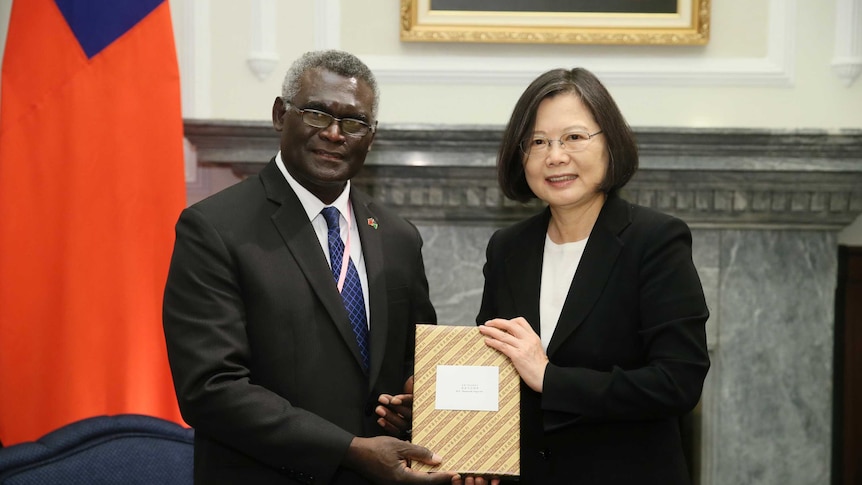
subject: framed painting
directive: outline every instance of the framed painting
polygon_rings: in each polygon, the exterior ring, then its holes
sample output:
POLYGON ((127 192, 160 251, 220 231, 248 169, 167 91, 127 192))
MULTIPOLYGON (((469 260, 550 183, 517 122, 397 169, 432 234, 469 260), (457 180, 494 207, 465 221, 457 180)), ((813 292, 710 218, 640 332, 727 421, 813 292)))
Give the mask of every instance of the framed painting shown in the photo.
POLYGON ((543 43, 550 44, 630 44, 653 45, 704 45, 709 39, 710 0, 401 0, 400 23, 400 37, 402 41, 419 42, 543 43))

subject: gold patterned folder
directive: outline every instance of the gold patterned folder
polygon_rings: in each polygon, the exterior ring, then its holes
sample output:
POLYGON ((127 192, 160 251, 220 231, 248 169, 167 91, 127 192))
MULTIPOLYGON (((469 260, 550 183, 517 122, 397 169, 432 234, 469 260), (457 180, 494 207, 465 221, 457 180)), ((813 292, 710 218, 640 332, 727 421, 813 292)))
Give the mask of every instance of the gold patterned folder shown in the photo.
MULTIPOLYGON (((412 442, 428 448, 443 458, 442 465, 434 467, 414 461, 411 466, 417 471, 453 471, 463 474, 509 476, 518 476, 520 472, 520 377, 508 358, 503 354, 487 346, 477 327, 470 326, 416 325, 416 340, 412 442), (480 371, 492 371, 498 378, 497 411, 439 409, 441 396, 437 396, 438 367, 441 373, 478 370, 451 366, 478 366, 480 371)), ((469 393, 471 384, 462 384, 469 393)))

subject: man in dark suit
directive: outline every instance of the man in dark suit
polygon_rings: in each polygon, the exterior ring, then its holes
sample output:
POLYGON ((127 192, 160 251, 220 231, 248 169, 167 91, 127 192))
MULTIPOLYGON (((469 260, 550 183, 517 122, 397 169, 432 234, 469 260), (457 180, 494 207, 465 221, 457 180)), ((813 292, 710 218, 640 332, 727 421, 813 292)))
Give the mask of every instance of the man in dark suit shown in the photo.
POLYGON ((273 125, 281 134, 280 153, 259 173, 184 210, 176 226, 176 243, 165 292, 164 327, 175 386, 184 419, 195 429, 195 483, 279 484, 284 483, 446 483, 453 478, 449 473, 421 474, 409 470, 409 460, 440 463, 431 451, 383 434, 375 409, 380 394, 398 394, 412 374, 414 323, 435 323, 436 316, 430 301, 421 250, 422 242, 416 227, 350 186, 350 179, 360 171, 375 135, 379 91, 372 74, 358 58, 341 51, 323 51, 304 54, 289 70, 272 110, 273 125))

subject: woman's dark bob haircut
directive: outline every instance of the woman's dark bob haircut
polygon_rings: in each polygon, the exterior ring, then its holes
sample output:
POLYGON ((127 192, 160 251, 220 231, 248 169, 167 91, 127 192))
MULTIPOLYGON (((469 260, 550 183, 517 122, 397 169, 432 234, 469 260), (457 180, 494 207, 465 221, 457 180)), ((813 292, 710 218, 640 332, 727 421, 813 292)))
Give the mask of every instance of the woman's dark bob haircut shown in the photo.
POLYGON ((504 196, 524 203, 536 197, 526 182, 523 164, 524 158, 519 145, 531 137, 534 130, 538 106, 544 100, 560 94, 569 93, 577 95, 594 117, 605 138, 609 154, 609 165, 605 178, 598 189, 608 194, 614 194, 627 183, 638 168, 637 144, 630 128, 610 94, 595 75, 583 68, 569 69, 555 69, 542 74, 529 85, 517 102, 503 136, 497 161, 498 181, 504 196))

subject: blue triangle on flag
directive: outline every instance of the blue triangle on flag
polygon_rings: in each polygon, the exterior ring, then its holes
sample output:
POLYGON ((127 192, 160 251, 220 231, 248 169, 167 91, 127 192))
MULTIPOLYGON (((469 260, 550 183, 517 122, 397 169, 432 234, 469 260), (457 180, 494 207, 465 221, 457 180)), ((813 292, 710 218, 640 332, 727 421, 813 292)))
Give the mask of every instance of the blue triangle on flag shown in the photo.
POLYGON ((88 58, 92 58, 134 26, 165 0, 55 0, 56 3, 88 58))

